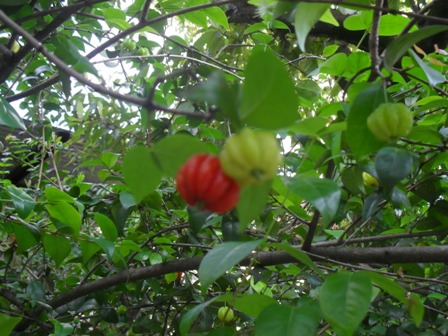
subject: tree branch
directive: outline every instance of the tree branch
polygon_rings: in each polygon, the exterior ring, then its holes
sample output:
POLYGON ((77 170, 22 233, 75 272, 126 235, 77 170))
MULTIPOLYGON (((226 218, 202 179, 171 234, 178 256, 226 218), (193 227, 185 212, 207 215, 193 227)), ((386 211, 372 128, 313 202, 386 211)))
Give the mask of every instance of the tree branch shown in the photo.
MULTIPOLYGON (((319 247, 317 246, 310 249, 310 256, 313 260, 326 262, 339 261, 347 263, 377 263, 382 264, 405 263, 423 263, 448 262, 448 246, 393 247, 352 248, 340 247, 319 247)), ((74 300, 105 289, 132 281, 136 281, 164 275, 170 273, 190 271, 198 269, 203 257, 192 257, 194 258, 179 259, 160 264, 134 269, 126 270, 114 275, 97 280, 84 284, 57 297, 46 303, 54 309, 55 309, 74 300)), ((247 266, 255 264, 259 266, 269 266, 290 263, 297 263, 297 260, 286 252, 278 251, 272 252, 261 252, 249 257, 247 257, 240 262, 240 266, 247 266)), ((16 328, 17 331, 23 331, 32 323, 28 320, 23 320, 16 328)), ((39 308, 27 315, 36 316, 45 309, 39 308)))

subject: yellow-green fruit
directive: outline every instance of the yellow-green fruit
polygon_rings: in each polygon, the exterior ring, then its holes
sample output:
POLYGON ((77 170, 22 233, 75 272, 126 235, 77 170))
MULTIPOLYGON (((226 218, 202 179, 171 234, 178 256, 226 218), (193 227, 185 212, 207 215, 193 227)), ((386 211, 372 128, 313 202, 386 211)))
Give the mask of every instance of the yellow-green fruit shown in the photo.
POLYGON ((231 136, 227 139, 223 149, 220 154, 220 159, 222 168, 227 175, 235 180, 241 185, 256 184, 272 179, 276 175, 278 167, 282 160, 281 151, 280 147, 274 135, 265 131, 257 131, 246 128, 240 132, 231 136))
POLYGON ((218 319, 225 322, 229 322, 233 320, 234 318, 234 313, 232 309, 228 307, 221 307, 218 311, 218 319))
POLYGON ((370 174, 366 172, 363 172, 362 175, 364 186, 369 187, 377 188, 379 187, 379 183, 377 179, 373 176, 370 174))
POLYGON ((367 119, 367 124, 368 128, 375 136, 377 138, 382 141, 387 141, 394 140, 400 137, 406 136, 412 128, 413 124, 413 114, 403 103, 383 103, 374 110, 367 119))

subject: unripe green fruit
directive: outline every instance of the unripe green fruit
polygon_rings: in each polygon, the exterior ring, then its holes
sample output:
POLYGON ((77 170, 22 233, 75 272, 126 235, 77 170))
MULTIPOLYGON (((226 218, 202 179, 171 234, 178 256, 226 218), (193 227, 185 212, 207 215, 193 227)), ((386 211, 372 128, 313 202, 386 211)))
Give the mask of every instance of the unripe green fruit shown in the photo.
POLYGON ((127 307, 123 305, 120 305, 117 309, 118 314, 119 314, 123 315, 127 313, 127 307))
POLYGON ((373 176, 370 174, 366 172, 363 172, 362 175, 364 186, 369 187, 377 188, 379 187, 379 183, 377 179, 373 176))
POLYGON ((122 45, 124 49, 130 51, 134 51, 136 48, 136 42, 130 39, 125 39, 122 43, 122 45))
POLYGON ((413 124, 413 114, 403 103, 383 103, 374 110, 367 119, 367 125, 372 134, 379 140, 384 141, 396 140, 397 138, 406 136, 412 128, 413 124))
POLYGON ((150 54, 149 49, 145 47, 142 47, 138 49, 138 55, 143 56, 148 56, 150 54))
POLYGON ((228 307, 221 307, 218 311, 218 319, 225 322, 229 322, 233 320, 234 318, 234 313, 232 309, 228 307))
POLYGON ((282 160, 280 147, 274 135, 268 132, 262 131, 256 131, 246 128, 228 138, 219 156, 223 170, 227 175, 235 180, 241 185, 258 184, 264 181, 272 179, 276 175, 278 167, 282 160))

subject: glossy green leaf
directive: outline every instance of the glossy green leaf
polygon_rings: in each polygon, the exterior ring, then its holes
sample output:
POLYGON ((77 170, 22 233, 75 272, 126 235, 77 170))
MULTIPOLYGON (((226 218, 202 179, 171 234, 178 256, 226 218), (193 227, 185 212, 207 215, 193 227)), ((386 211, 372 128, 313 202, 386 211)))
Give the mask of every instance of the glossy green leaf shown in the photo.
POLYGON ((337 53, 332 56, 320 65, 320 72, 323 73, 335 76, 339 76, 340 75, 345 71, 348 64, 347 61, 348 58, 346 54, 342 53, 337 53))
POLYGON ((95 221, 100 228, 103 234, 103 235, 107 240, 114 241, 118 238, 118 234, 117 229, 113 221, 108 217, 100 213, 95 213, 94 216, 95 221))
POLYGON ((250 126, 268 129, 276 129, 289 126, 296 121, 298 117, 297 108, 297 100, 294 83, 284 65, 269 48, 255 48, 249 58, 245 73, 245 78, 242 90, 242 96, 241 107, 239 112, 240 118, 250 126))
POLYGON ((276 304, 276 300, 271 297, 257 293, 253 294, 245 293, 243 296, 236 298, 234 302, 234 308, 243 313, 253 318, 257 318, 262 311, 267 307, 273 304, 276 304))
POLYGON ((411 50, 409 50, 410 53, 413 59, 414 59, 425 74, 427 78, 429 85, 433 87, 434 86, 438 84, 442 83, 446 81, 446 76, 441 73, 424 62, 423 62, 417 54, 411 50))
POLYGON ((410 19, 404 16, 398 15, 386 14, 381 16, 379 26, 379 36, 392 36, 399 35, 403 30, 409 23, 410 19))
POLYGON ((138 146, 129 150, 125 156, 123 162, 123 173, 126 184, 128 185, 137 202, 141 201, 147 196, 153 192, 160 182, 162 174, 160 167, 156 162, 152 154, 148 148, 142 146, 138 146))
POLYGON ((426 38, 437 34, 444 31, 448 30, 448 26, 438 25, 429 25, 431 26, 422 27, 417 31, 402 35, 390 43, 386 49, 384 59, 384 64, 387 69, 391 71, 396 62, 414 45, 426 38))
POLYGON ((59 267, 61 264, 71 251, 71 245, 70 240, 62 236, 48 234, 44 236, 43 241, 44 247, 47 252, 50 256, 55 261, 56 267, 59 267))
POLYGON ((358 14, 349 16, 344 20, 343 25, 345 29, 353 31, 365 30, 369 31, 371 27, 372 21, 372 17, 371 13, 366 11, 363 11, 358 14))
POLYGON ((264 240, 254 240, 256 241, 238 242, 226 242, 218 245, 208 252, 201 262, 198 271, 199 279, 202 285, 202 292, 204 293, 210 285, 227 271, 246 257, 258 247, 264 240))
POLYGON ((7 186, 7 190, 13 202, 15 209, 17 213, 20 218, 25 219, 31 212, 34 208, 36 204, 33 198, 28 195, 25 191, 12 185, 7 186))
POLYGON ((97 243, 85 240, 80 240, 79 243, 81 249, 82 255, 82 260, 84 265, 86 264, 91 257, 101 250, 101 248, 97 243))
POLYGON ((300 2, 296 8, 294 20, 295 31, 300 49, 305 52, 305 45, 306 39, 309 33, 314 26, 319 20, 326 11, 330 8, 330 4, 326 4, 310 3, 300 2))
POLYGON ((22 119, 17 112, 11 105, 11 104, 2 97, 0 97, 0 125, 5 125, 11 128, 20 128, 26 131, 26 127, 22 119))
POLYGON ((176 176, 178 169, 194 154, 208 152, 208 147, 202 142, 195 137, 183 134, 177 134, 166 138, 165 138, 154 145, 151 150, 151 156, 163 172, 166 175, 172 177, 176 176))
POLYGON ((242 227, 241 229, 246 227, 252 220, 258 217, 265 207, 266 206, 271 188, 271 181, 267 181, 257 185, 251 185, 247 186, 242 189, 240 194, 240 198, 237 205, 237 210, 239 221, 242 227))
POLYGON ((393 147, 385 147, 378 152, 375 158, 375 168, 381 185, 387 190, 391 190, 394 186, 411 173, 413 162, 412 156, 404 149, 393 147))
POLYGON ((386 101, 385 92, 383 87, 375 85, 376 86, 371 86, 359 93, 352 104, 347 119, 347 130, 346 135, 347 141, 355 156, 359 158, 367 154, 374 152, 383 146, 383 142, 377 140, 373 134, 369 130, 367 126, 367 118, 375 109, 378 106, 386 101))
POLYGON ((0 324, 1 328, 0 335, 5 336, 6 336, 10 335, 15 327, 22 319, 21 317, 17 317, 11 316, 1 313, 0 314, 0 324))
POLYGON ((57 202, 53 204, 47 204, 46 208, 51 217, 52 217, 63 224, 63 229, 67 229, 69 233, 75 235, 79 234, 81 227, 81 221, 82 221, 80 213, 70 204, 65 202, 57 202))
POLYGON ((63 191, 55 187, 50 186, 45 189, 44 193, 48 202, 57 202, 62 201, 60 202, 74 203, 75 201, 72 197, 63 191))
POLYGON ((353 335, 356 330, 368 312, 372 298, 372 294, 373 288, 369 278, 365 273, 359 273, 339 272, 329 276, 325 281, 322 286, 319 293, 319 301, 322 313, 324 318, 333 328, 338 336, 344 335, 353 335))
POLYGON ((268 307, 263 310, 255 321, 255 336, 282 336, 305 335, 316 335, 320 317, 319 308, 316 301, 311 301, 307 304, 299 308, 286 305, 275 304, 268 307))
POLYGON ((321 213, 324 223, 329 223, 333 218, 338 210, 341 193, 340 187, 333 181, 326 179, 321 179, 314 177, 303 177, 297 176, 292 178, 284 178, 285 183, 290 191, 298 195, 302 198, 310 202, 321 213))
POLYGON ((14 234, 17 240, 18 246, 17 253, 20 253, 38 244, 40 240, 40 233, 38 229, 32 225, 25 223, 20 224, 13 224, 13 230, 14 234))

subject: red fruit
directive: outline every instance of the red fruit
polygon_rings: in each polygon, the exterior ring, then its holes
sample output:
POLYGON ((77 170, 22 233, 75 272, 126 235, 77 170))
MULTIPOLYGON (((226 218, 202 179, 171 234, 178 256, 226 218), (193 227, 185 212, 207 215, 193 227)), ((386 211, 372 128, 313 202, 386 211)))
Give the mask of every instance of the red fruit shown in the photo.
POLYGON ((192 156, 179 170, 177 174, 176 181, 178 191, 181 196, 189 205, 198 207, 199 209, 213 212, 221 214, 229 211, 235 207, 239 198, 240 188, 238 184, 224 173, 221 167, 219 157, 208 154, 198 154, 192 156))

